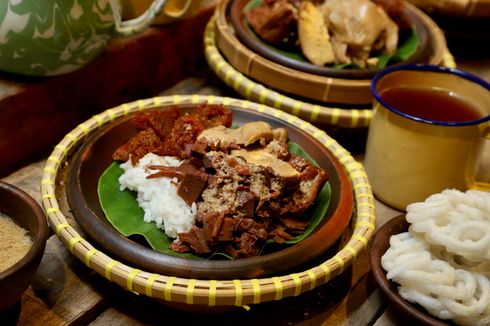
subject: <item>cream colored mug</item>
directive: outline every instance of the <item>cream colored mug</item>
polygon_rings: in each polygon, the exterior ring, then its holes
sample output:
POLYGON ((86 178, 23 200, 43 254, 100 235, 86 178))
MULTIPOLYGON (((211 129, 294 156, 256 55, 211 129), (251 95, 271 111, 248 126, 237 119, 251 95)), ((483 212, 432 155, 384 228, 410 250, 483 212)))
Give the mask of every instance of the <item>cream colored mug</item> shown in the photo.
POLYGON ((368 133, 365 161, 365 168, 376 197, 383 202, 398 209, 405 210, 408 204, 423 201, 430 195, 448 188, 463 190, 470 188, 490 190, 490 184, 476 181, 475 177, 485 143, 485 137, 490 139, 490 85, 477 77, 461 70, 429 65, 400 65, 383 70, 374 77, 371 84, 371 90, 374 97, 373 116, 368 133))

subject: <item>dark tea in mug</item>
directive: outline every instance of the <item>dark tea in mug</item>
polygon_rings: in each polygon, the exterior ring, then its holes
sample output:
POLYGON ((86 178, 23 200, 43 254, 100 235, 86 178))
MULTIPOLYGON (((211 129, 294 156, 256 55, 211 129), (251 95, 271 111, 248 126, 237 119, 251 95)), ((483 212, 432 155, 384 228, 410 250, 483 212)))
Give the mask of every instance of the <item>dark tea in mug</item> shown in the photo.
POLYGON ((392 87, 381 91, 380 96, 388 105, 401 112, 417 118, 433 121, 456 122, 463 122, 475 120, 482 118, 482 115, 476 107, 470 102, 458 96, 454 93, 443 90, 426 88, 392 87))
POLYGON ((465 190, 469 188, 490 190, 490 184, 475 179, 486 137, 490 139, 490 84, 483 80, 466 72, 445 67, 429 65, 395 65, 376 74, 371 84, 371 90, 374 98, 373 105, 373 116, 369 126, 364 166, 374 193, 378 199, 391 206, 404 211, 408 204, 424 201, 428 197, 447 188, 465 190))

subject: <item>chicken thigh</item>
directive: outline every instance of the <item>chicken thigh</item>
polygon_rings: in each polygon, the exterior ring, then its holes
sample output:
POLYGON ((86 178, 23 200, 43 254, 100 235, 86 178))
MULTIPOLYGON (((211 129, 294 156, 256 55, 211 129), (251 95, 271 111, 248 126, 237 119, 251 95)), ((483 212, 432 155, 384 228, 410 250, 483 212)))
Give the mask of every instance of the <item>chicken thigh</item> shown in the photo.
POLYGON ((338 63, 354 63, 362 68, 377 64, 369 58, 372 49, 381 53, 392 53, 397 49, 398 37, 398 26, 386 13, 381 7, 369 0, 326 0, 322 7, 324 14, 326 23, 331 34, 332 44, 338 63))

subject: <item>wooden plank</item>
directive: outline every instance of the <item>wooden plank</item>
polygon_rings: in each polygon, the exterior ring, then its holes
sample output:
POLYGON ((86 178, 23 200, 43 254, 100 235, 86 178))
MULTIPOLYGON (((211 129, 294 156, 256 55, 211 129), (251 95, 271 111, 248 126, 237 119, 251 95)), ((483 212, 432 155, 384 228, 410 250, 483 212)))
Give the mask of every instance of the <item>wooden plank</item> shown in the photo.
POLYGON ((31 284, 22 298, 20 315, 18 321, 18 325, 33 325, 37 324, 56 325, 81 325, 91 321, 106 308, 106 301, 114 290, 114 286, 85 266, 65 248, 58 238, 53 235, 48 240, 45 252, 39 268, 31 284))
POLYGON ((127 325, 133 325, 131 326, 145 325, 145 324, 127 314, 128 313, 123 313, 113 308, 109 308, 96 318, 90 325, 93 326, 104 326, 127 325))
POLYGON ((410 320, 405 319, 403 315, 395 309, 392 307, 388 307, 385 311, 380 317, 373 325, 374 326, 395 326, 410 325, 414 325, 414 322, 410 320))
MULTIPOLYGON (((355 263, 340 276, 323 286, 299 296, 253 306, 249 312, 242 309, 224 314, 203 314, 170 308, 142 295, 138 296, 114 285, 96 274, 68 252, 58 239, 54 236, 49 239, 45 255, 37 276, 33 283, 24 296, 17 320, 19 325, 25 325, 45 323, 51 325, 81 324, 102 325, 140 325, 176 322, 186 325, 198 324, 205 325, 325 325, 401 325, 403 320, 390 308, 381 314, 388 302, 380 295, 369 273, 368 252, 364 251, 355 263)), ((38 200, 38 188, 44 162, 40 161, 16 172, 4 179, 20 186, 38 200)), ((400 212, 390 208, 376 201, 378 227, 400 212)), ((198 90, 208 86, 199 79, 191 79, 169 90, 169 94, 183 92, 182 88, 198 90)), ((224 89, 211 89, 206 90, 213 94, 224 89)), ((1 315, 0 322, 6 320, 1 315)), ((62 207, 63 212, 68 208, 62 207)))
POLYGON ((41 181, 42 173, 46 160, 40 160, 24 167, 18 170, 2 179, 3 182, 6 182, 16 186, 28 193, 32 197, 39 203, 41 203, 40 185, 41 181))
MULTIPOLYGON (((56 236, 52 235, 47 242, 45 252, 35 277, 22 298, 21 304, 11 309, 5 317, 12 323, 23 325, 45 324, 50 325, 81 325, 91 321, 105 309, 107 300, 116 286, 107 281, 81 263, 76 257, 71 254, 56 236)), ((29 165, 2 179, 2 181, 10 183, 24 190, 40 203, 40 181, 46 160, 42 160, 29 165)), ((62 209, 67 216, 71 216, 63 205, 62 209)))

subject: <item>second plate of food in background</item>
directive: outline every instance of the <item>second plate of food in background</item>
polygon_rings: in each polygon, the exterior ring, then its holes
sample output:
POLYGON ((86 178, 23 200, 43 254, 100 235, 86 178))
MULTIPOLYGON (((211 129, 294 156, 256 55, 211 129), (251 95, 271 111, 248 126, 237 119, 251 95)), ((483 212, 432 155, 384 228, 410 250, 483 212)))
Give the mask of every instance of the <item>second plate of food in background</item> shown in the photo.
MULTIPOLYGON (((429 32, 423 22, 410 6, 404 6, 393 11, 393 15, 397 17, 397 23, 400 28, 398 35, 398 45, 396 51, 390 56, 394 59, 388 62, 390 55, 378 53, 372 59, 382 60, 381 66, 360 68, 352 64, 328 64, 321 66, 311 63, 302 52, 298 42, 296 32, 292 40, 284 41, 279 44, 272 44, 262 39, 256 34, 247 18, 247 13, 257 9, 263 2, 259 0, 235 0, 230 6, 230 20, 240 40, 253 51, 270 60, 290 68, 317 75, 350 79, 363 79, 372 78, 374 74, 388 64, 425 62, 430 54, 430 47, 427 43, 429 39, 429 32)), ((358 39, 369 39, 368 35, 359 34, 354 37, 358 39)), ((318 14, 323 14, 322 9, 318 9, 318 14)), ((275 27, 278 23, 269 22, 275 27)), ((354 8, 346 8, 348 12, 354 8)), ((375 27, 372 32, 379 30, 375 27)), ((291 3, 286 6, 293 6, 291 3)), ((297 15, 301 17, 301 12, 297 15)), ((365 5, 369 4, 370 0, 365 5)))
MULTIPOLYGON (((236 31, 231 21, 230 12, 233 1, 223 0, 216 9, 216 42, 218 49, 222 52, 224 57, 233 68, 267 87, 311 101, 319 101, 324 103, 346 105, 370 105, 372 98, 369 87, 371 79, 350 79, 314 74, 291 68, 266 58, 242 43, 236 35, 236 31)), ((404 4, 421 23, 428 37, 425 59, 421 61, 425 63, 440 64, 443 60, 443 54, 447 51, 445 39, 441 31, 433 21, 421 11, 408 3, 404 4)))

